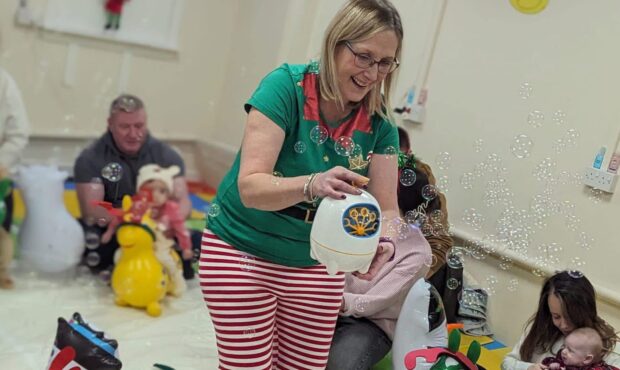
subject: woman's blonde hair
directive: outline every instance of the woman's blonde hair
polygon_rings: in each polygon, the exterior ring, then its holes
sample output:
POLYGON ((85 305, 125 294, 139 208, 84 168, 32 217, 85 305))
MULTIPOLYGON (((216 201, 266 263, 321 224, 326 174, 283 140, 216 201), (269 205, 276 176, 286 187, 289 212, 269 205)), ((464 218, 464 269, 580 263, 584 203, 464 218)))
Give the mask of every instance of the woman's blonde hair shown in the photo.
MULTIPOLYGON (((403 31, 400 15, 394 6, 387 0, 350 0, 336 15, 332 20, 326 31, 322 47, 320 63, 320 92, 322 99, 335 100, 340 107, 344 109, 344 102, 338 84, 335 62, 335 52, 337 47, 347 41, 356 42, 366 40, 383 31, 390 30, 394 31, 398 40, 398 45, 395 57, 400 60, 402 47, 403 31)), ((363 101, 370 115, 378 114, 382 117, 391 121, 390 102, 390 91, 396 79, 394 72, 387 75, 382 83, 374 87, 366 96, 363 101)))

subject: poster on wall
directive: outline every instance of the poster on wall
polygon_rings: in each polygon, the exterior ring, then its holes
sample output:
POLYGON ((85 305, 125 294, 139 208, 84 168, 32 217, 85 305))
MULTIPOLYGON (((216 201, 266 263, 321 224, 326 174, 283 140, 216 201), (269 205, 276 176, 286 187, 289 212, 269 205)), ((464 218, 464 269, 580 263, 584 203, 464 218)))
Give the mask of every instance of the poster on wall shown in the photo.
POLYGON ((181 18, 183 0, 49 0, 44 15, 43 28, 52 31, 65 33, 161 49, 176 51, 178 47, 178 34, 181 18))

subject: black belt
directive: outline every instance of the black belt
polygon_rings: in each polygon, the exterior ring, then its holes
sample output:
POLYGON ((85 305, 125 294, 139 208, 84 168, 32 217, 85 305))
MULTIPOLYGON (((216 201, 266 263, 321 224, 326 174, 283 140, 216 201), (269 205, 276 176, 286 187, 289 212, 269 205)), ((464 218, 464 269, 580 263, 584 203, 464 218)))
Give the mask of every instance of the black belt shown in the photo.
POLYGON ((312 208, 304 209, 296 206, 292 206, 287 208, 279 210, 277 212, 288 216, 302 220, 307 223, 312 223, 315 217, 316 213, 316 209, 312 208))

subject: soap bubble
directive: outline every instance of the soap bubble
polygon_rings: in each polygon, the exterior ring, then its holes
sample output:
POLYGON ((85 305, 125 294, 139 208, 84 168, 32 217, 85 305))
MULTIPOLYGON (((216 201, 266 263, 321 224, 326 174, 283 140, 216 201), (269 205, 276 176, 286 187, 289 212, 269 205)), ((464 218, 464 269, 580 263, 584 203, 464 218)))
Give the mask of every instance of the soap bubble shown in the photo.
POLYGON ((393 146, 389 146, 385 149, 385 153, 383 153, 389 157, 396 155, 398 152, 393 146))
POLYGON ((217 217, 220 213, 220 207, 218 204, 214 203, 215 204, 211 204, 211 205, 208 212, 208 216, 211 217, 217 217))
POLYGON ((416 174, 414 170, 408 168, 404 168, 406 169, 403 169, 400 175, 400 183, 404 186, 410 186, 414 184, 416 180, 416 174))
POLYGON ((524 100, 529 98, 533 92, 533 87, 527 82, 523 82, 520 87, 519 93, 521 98, 524 99, 524 100))
POLYGON ((362 147, 358 144, 357 143, 351 153, 351 157, 354 157, 363 156, 363 152, 362 147))
POLYGON ((334 148, 337 154, 338 154, 345 157, 349 157, 354 149, 355 149, 355 144, 352 138, 345 136, 340 136, 336 141, 334 145, 334 148))
POLYGON ((515 137, 511 146, 511 151, 515 157, 521 159, 526 158, 530 156, 533 143, 529 136, 521 134, 515 137))
POLYGON ((239 263, 241 267, 241 270, 246 271, 252 271, 255 265, 255 259, 253 256, 249 255, 242 255, 240 258, 239 263))
POLYGON ((463 249, 459 247, 452 247, 446 254, 446 262, 450 268, 458 269, 463 268, 464 262, 464 256, 465 254, 463 249))
POLYGON ((98 253, 94 252, 91 252, 86 255, 85 261, 88 266, 93 267, 97 266, 100 262, 100 256, 98 253))
POLYGON ((474 151, 478 153, 482 151, 484 148, 484 140, 479 138, 480 139, 476 139, 474 143, 474 151))
POLYGON ((430 218, 433 223, 441 223, 442 221, 443 216, 443 212, 439 209, 436 209, 430 213, 430 218))
POLYGON ((518 288, 519 281, 515 278, 514 278, 510 280, 507 287, 508 291, 513 292, 515 292, 518 288))
POLYGON ((460 285, 458 280, 454 278, 451 278, 446 281, 446 287, 450 289, 451 290, 456 290, 459 286, 460 285))
POLYGON ((422 196, 425 200, 430 201, 434 199, 437 195, 437 189, 434 185, 430 184, 426 184, 422 189, 422 196))
POLYGON ((369 303, 369 302, 368 298, 361 296, 359 297, 358 297, 354 300, 355 310, 361 313, 365 312, 369 303))
POLYGON ((111 182, 117 182, 121 180, 123 174, 123 170, 122 166, 118 163, 114 162, 111 162, 104 166, 104 167, 101 172, 101 176, 111 182))
POLYGON ((85 245, 87 249, 92 250, 98 248, 100 244, 100 238, 98 234, 94 232, 90 231, 89 231, 85 233, 85 245))
POLYGON ((533 127, 541 127, 543 123, 544 119, 544 114, 537 110, 533 110, 535 111, 530 112, 527 119, 528 124, 532 126, 533 127))
POLYGON ((327 129, 325 127, 318 125, 317 125, 311 129, 310 134, 310 138, 315 144, 319 145, 323 144, 327 139, 329 137, 329 133, 327 129))
POLYGON ((556 110, 558 111, 554 112, 552 120, 558 125, 561 125, 565 123, 566 117, 566 113, 561 110, 556 110))
POLYGON ((306 151, 307 147, 305 143, 301 141, 297 141, 294 146, 295 153, 302 154, 306 151))

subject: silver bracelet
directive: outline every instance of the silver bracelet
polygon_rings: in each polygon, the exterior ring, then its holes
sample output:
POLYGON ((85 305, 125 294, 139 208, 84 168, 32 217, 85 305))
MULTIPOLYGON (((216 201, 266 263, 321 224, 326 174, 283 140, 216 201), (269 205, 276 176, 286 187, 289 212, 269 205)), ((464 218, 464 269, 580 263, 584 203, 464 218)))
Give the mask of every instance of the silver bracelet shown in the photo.
POLYGON ((316 202, 319 198, 318 196, 314 195, 313 196, 313 191, 312 189, 314 181, 316 178, 320 173, 314 173, 309 176, 309 177, 304 187, 305 191, 304 192, 304 200, 308 203, 312 203, 316 202))

